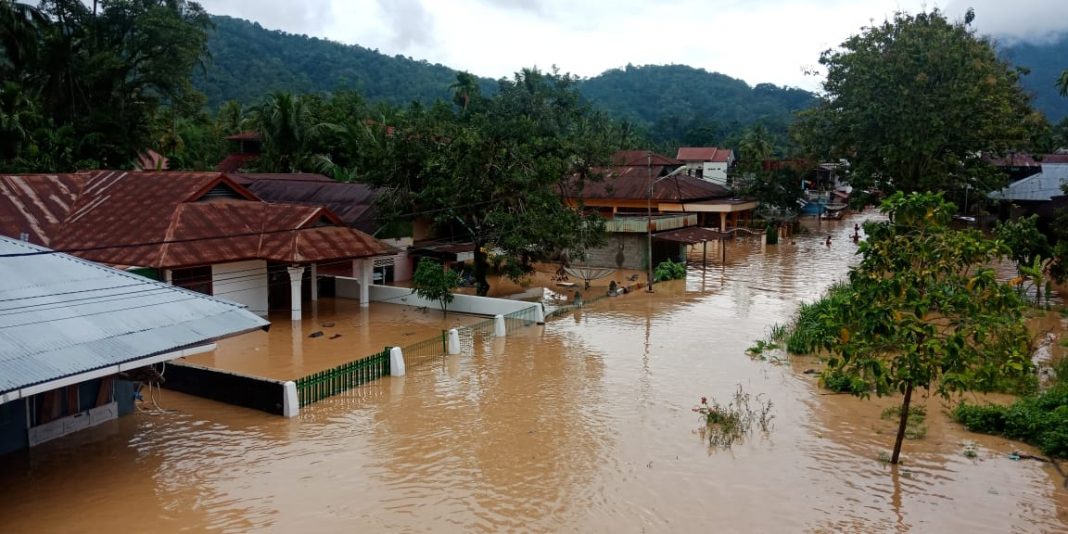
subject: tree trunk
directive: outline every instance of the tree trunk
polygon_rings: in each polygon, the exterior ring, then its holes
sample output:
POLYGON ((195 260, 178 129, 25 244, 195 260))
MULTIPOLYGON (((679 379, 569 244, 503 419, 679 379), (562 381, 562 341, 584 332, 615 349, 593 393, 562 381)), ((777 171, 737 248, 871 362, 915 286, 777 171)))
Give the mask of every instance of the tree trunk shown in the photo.
POLYGON ((895 465, 899 463, 900 452, 905 434, 909 414, 911 397, 913 386, 910 382, 906 388, 902 404, 899 425, 892 457, 890 463, 895 465))
POLYGON ((488 264, 488 260, 483 248, 484 244, 476 241, 474 253, 474 264, 473 268, 476 287, 476 294, 480 296, 487 296, 490 286, 487 280, 488 264))

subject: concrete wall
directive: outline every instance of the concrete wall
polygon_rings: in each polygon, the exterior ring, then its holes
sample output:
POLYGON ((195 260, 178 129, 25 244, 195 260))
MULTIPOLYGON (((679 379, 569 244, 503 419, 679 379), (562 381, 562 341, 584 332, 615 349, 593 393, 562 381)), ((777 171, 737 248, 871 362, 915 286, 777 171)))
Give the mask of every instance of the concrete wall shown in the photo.
MULTIPOLYGON (((540 305, 539 304, 505 299, 457 294, 449 305, 449 312, 456 312, 491 316, 499 314, 504 315, 540 305)), ((412 293, 410 288, 376 285, 371 285, 370 290, 370 300, 411 306, 422 307, 438 308, 438 302, 424 299, 412 293)))
POLYGON ((212 278, 213 294, 221 298, 246 305, 249 311, 266 317, 268 311, 268 278, 266 261, 262 260, 247 261, 212 265, 212 278))
POLYGON ((161 386, 165 388, 230 404, 254 409, 278 415, 284 415, 285 382, 264 378, 248 376, 221 370, 185 364, 172 363, 167 366, 166 379, 161 386))
POLYGON ((722 185, 726 183, 727 177, 728 163, 724 162, 704 162, 703 167, 703 179, 722 185))
POLYGON ((413 239, 409 237, 395 239, 385 239, 384 242, 396 248, 402 252, 394 256, 394 263, 393 280, 396 282, 412 280, 413 272, 412 262, 407 253, 407 249, 413 244, 413 239))
POLYGON ((647 235, 637 233, 615 233, 607 235, 607 245, 598 248, 587 250, 587 260, 578 260, 574 265, 584 265, 588 263, 591 267, 620 268, 641 270, 646 268, 647 245, 647 235), (617 256, 621 251, 623 255, 623 262, 621 266, 617 261, 617 256))

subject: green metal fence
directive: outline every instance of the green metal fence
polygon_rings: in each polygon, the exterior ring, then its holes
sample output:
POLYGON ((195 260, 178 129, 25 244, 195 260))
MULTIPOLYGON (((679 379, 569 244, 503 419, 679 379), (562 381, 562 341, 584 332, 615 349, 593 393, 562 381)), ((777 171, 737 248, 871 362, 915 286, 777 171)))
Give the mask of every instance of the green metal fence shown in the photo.
POLYGON ((295 381, 300 405, 302 407, 340 393, 362 384, 390 374, 390 348, 386 347, 382 352, 323 371, 300 378, 295 381))
POLYGON ((406 368, 412 367, 426 362, 442 358, 447 354, 447 331, 442 331, 440 335, 433 337, 402 347, 403 354, 406 368))
POLYGON ((506 323, 506 330, 510 332, 514 330, 532 325, 536 323, 536 306, 540 306, 540 303, 535 306, 531 306, 504 316, 506 323))

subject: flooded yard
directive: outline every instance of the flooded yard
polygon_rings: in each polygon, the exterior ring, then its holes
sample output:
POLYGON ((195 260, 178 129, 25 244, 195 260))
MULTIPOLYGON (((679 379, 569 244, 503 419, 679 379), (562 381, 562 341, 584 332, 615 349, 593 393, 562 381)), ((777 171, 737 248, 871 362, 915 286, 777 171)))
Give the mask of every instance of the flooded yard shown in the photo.
MULTIPOLYGON (((758 242, 728 244, 728 265, 691 270, 687 280, 656 285, 656 292, 604 299, 540 326, 476 343, 471 352, 411 367, 405 377, 383 379, 304 408, 298 418, 289 420, 165 391, 160 399, 163 415, 138 414, 0 460, 0 485, 8 490, 0 508, 0 532, 228 531, 637 532, 888 532, 1063 532, 1068 530, 1068 492, 1060 475, 1045 463, 1007 458, 1010 451, 1031 449, 1005 439, 969 433, 945 418, 941 399, 924 399, 930 429, 925 438, 905 442, 903 466, 893 470, 877 458, 892 447, 893 426, 878 415, 896 399, 865 401, 819 390, 805 357, 780 366, 748 358, 744 351, 774 323, 785 321, 801 300, 812 299, 844 273, 857 246, 849 239, 855 220, 821 224, 819 231, 760 251, 758 242), (727 450, 712 449, 697 432, 700 422, 691 409, 702 395, 724 400, 739 387, 773 401, 773 428, 727 450), (961 454, 966 441, 976 442, 977 458, 961 454)), ((286 351, 287 333, 273 331, 269 360, 247 355, 259 374, 293 373, 286 351)), ((337 342, 373 330, 370 326, 350 327, 337 342)))
POLYGON ((443 318, 439 310, 372 301, 369 307, 361 308, 357 300, 325 298, 317 302, 306 304, 303 321, 290 321, 289 311, 270 314, 271 327, 268 332, 261 331, 219 341, 215 351, 180 359, 185 362, 255 376, 284 380, 290 380, 356 360, 380 351, 387 346, 402 346, 440 335, 441 331, 482 321, 484 317, 452 313, 443 318))

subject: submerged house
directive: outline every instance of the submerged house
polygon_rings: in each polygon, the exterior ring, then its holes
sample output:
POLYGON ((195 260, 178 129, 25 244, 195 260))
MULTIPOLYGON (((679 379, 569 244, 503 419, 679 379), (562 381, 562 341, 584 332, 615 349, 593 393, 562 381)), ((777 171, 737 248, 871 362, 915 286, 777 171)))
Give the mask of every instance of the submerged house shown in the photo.
POLYGON ((134 410, 134 384, 124 374, 143 367, 214 349, 213 341, 268 327, 267 321, 238 305, 77 258, 22 241, 0 236, 0 454, 23 449, 112 420, 134 410))
POLYGON ((710 147, 679 147, 676 158, 688 167, 687 174, 721 185, 727 185, 728 173, 735 162, 734 151, 728 148, 710 147))
POLYGON ((1048 155, 1042 161, 1040 171, 1012 183, 998 191, 991 192, 988 196, 991 200, 1000 201, 1003 207, 1002 214, 1006 217, 1028 216, 1032 214, 1038 214, 1044 226, 1051 223, 1058 209, 1068 208, 1068 198, 1063 188, 1068 185, 1068 156, 1060 155, 1048 155))
POLYGON ((132 270, 157 280, 246 305, 251 311, 265 316, 272 309, 289 309, 293 320, 301 319, 302 301, 318 299, 321 278, 344 280, 347 290, 367 305, 374 258, 395 254, 394 248, 346 224, 326 207, 266 202, 225 174, 204 172, 145 172, 99 171, 52 175, 0 175, 0 234, 61 250, 89 260, 132 270), (319 269, 331 269, 330 275, 319 275, 319 269))
POLYGON ((599 170, 602 180, 584 182, 580 189, 576 186, 567 201, 572 205, 595 211, 605 218, 609 239, 608 246, 588 251, 590 266, 643 269, 648 265, 648 229, 652 230, 652 261, 654 265, 667 258, 680 259, 686 246, 724 238, 727 231, 745 224, 758 204, 755 200, 736 198, 722 185, 686 174, 683 161, 646 151, 627 151, 614 154, 611 167, 599 170))

